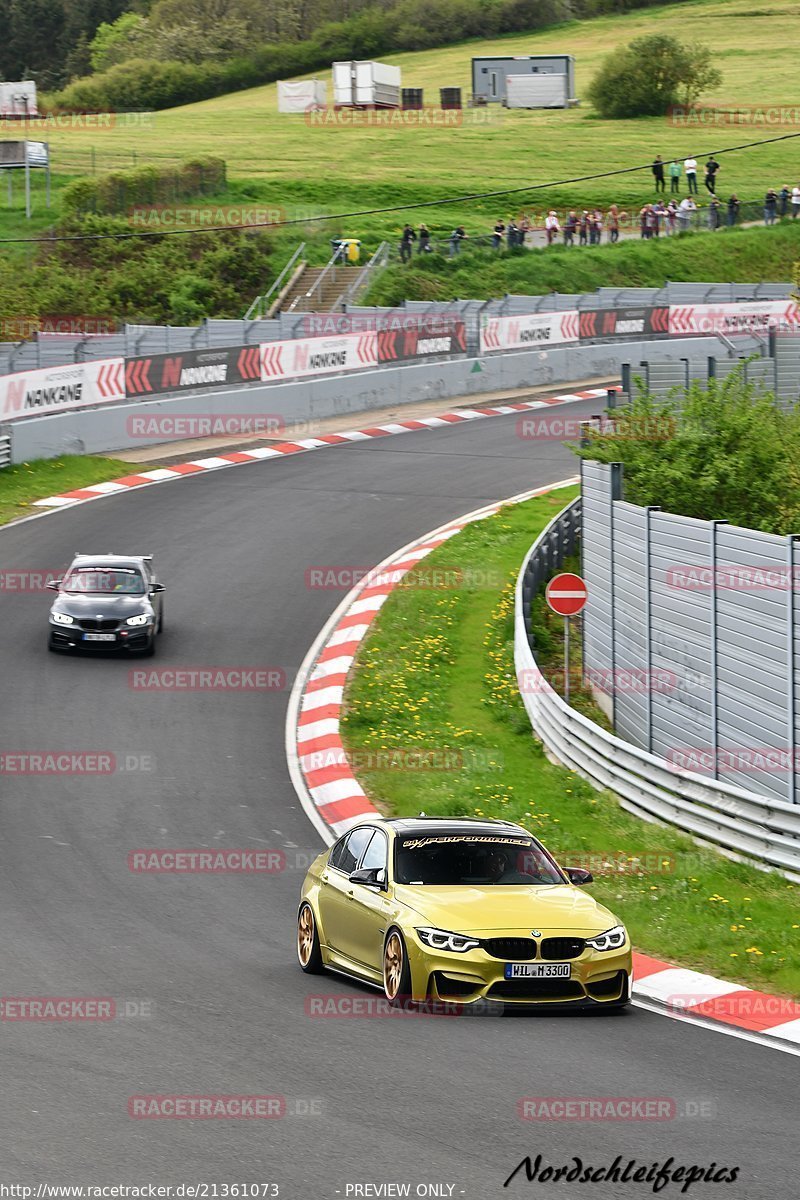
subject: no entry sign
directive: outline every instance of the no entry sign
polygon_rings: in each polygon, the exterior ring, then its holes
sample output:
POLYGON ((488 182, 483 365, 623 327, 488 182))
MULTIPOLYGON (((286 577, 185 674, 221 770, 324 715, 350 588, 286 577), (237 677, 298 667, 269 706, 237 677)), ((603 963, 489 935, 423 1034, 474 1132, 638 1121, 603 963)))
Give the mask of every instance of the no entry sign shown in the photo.
POLYGON ((570 573, 562 573, 557 575, 547 583, 545 596, 549 607, 557 614, 566 617, 573 616, 579 613, 586 604, 588 596, 586 584, 580 576, 570 573))

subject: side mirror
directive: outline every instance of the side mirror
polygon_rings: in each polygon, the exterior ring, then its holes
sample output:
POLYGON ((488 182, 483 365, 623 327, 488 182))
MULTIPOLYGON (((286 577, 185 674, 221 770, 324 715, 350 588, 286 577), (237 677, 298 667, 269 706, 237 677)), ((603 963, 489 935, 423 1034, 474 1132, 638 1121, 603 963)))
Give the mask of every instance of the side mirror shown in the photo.
POLYGON ((355 883, 370 887, 375 887, 381 890, 388 890, 388 885, 386 879, 386 872, 384 868, 368 868, 355 871, 349 875, 349 881, 355 883))
POLYGON ((593 882, 593 877, 590 871, 582 868, 570 867, 563 869, 573 885, 585 885, 593 882))
POLYGON ((164 585, 157 583, 152 583, 150 590, 151 594, 159 593, 165 591, 164 585))
POLYGON ((62 580, 53 580, 46 583, 46 589, 54 591, 58 591, 62 580))

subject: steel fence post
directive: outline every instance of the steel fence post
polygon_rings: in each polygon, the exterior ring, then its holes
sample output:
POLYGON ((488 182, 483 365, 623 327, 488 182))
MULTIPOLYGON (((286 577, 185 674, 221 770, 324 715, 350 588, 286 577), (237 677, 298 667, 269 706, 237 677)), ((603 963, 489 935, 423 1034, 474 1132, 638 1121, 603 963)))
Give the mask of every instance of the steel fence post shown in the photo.
POLYGON ((614 521, 615 515, 614 502, 622 499, 623 487, 623 463, 611 463, 610 467, 609 480, 609 548, 610 552, 609 575, 609 601, 611 616, 610 641, 611 690, 612 712, 612 725, 616 728, 616 642, 615 565, 614 561, 615 539, 614 521))
POLYGON ((787 662, 788 686, 787 690, 788 724, 788 742, 791 755, 789 777, 789 790, 788 799, 790 803, 796 803, 796 705, 794 641, 795 631, 794 545, 798 539, 798 535, 787 535, 787 553, 789 573, 789 585, 787 589, 787 662))

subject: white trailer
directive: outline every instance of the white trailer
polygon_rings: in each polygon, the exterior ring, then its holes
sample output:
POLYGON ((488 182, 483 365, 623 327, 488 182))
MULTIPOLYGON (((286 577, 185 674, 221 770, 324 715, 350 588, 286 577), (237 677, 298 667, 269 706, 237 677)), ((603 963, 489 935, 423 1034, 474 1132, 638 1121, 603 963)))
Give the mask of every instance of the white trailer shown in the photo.
POLYGON ((333 75, 334 106, 373 107, 399 107, 401 98, 401 73, 400 68, 375 61, 364 60, 335 62, 332 67, 333 75))
POLYGON ((327 97, 327 87, 325 81, 314 79, 299 81, 277 81, 278 113, 301 113, 317 109, 325 108, 327 97))
POLYGON ((7 117, 23 117, 27 115, 38 115, 36 83, 32 81, 0 82, 0 116, 7 117))
POLYGON ((568 78, 567 74, 541 73, 542 74, 506 75, 506 107, 511 108, 567 108, 571 100, 568 94, 568 78))

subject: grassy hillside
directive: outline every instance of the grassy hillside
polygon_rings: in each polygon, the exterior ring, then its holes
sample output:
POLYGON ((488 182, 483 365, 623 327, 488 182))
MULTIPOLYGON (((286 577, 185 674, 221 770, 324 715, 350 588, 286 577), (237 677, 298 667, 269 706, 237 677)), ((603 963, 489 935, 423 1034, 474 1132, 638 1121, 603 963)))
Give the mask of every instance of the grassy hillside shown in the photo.
POLYGON ((488 249, 465 248, 456 260, 439 255, 415 257, 410 265, 396 263, 380 274, 366 299, 369 303, 395 305, 404 299, 447 300, 459 297, 489 298, 512 294, 533 294, 592 291, 601 286, 662 287, 667 280, 716 282, 722 280, 747 282, 791 280, 795 275, 795 266, 800 257, 800 222, 785 222, 775 228, 729 229, 642 242, 633 239, 616 245, 582 248, 553 247, 500 256, 488 249))
MULTIPOLYGON (((63 152, 65 166, 87 160, 89 147, 95 146, 100 162, 105 155, 137 153, 140 158, 217 153, 227 160, 231 175, 259 183, 258 195, 285 209, 289 218, 319 209, 336 212, 551 181, 650 161, 657 152, 667 159, 716 150, 771 133, 791 132, 784 128, 721 127, 699 132, 671 126, 665 118, 620 122, 599 121, 587 104, 570 111, 510 112, 493 105, 487 112, 467 110, 460 128, 358 128, 309 126, 304 118, 277 114, 276 87, 272 85, 153 115, 149 128, 126 125, 120 129, 54 131, 49 134, 56 164, 63 152)), ((734 103, 793 104, 796 96, 796 53, 787 31, 798 22, 793 0, 779 0, 755 11, 747 0, 692 0, 683 4, 566 25, 537 34, 519 35, 394 57, 406 86, 423 86, 427 103, 438 103, 438 87, 458 85, 469 91, 470 58, 475 54, 572 53, 576 58, 578 96, 582 94, 603 56, 640 33, 661 32, 712 44, 724 84, 709 101, 723 107, 734 103)), ((796 183, 800 173, 796 141, 723 157, 719 190, 750 198, 761 195, 768 184, 796 183)), ((553 205, 643 198, 651 190, 649 171, 637 175, 552 189, 537 199, 553 205)), ((442 224, 475 223, 477 213, 513 212, 517 202, 492 200, 478 206, 455 205, 440 213, 442 224)), ((347 222, 347 231, 375 236, 397 225, 397 217, 373 217, 347 222)))

